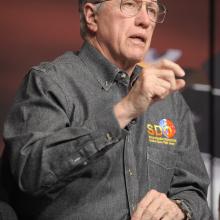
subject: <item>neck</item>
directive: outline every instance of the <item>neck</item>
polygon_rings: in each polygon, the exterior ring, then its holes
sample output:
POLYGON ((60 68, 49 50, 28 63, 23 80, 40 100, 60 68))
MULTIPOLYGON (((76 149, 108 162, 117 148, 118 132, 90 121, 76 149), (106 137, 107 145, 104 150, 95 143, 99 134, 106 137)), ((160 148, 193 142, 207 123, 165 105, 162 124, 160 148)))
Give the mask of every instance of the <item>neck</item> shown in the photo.
POLYGON ((86 38, 86 41, 92 45, 95 48, 111 63, 115 65, 119 68, 124 71, 125 71, 130 77, 132 73, 137 63, 138 62, 132 62, 125 59, 124 60, 114 59, 114 55, 111 54, 109 50, 108 50, 100 44, 99 43, 96 38, 92 38, 88 37, 90 38, 86 38))

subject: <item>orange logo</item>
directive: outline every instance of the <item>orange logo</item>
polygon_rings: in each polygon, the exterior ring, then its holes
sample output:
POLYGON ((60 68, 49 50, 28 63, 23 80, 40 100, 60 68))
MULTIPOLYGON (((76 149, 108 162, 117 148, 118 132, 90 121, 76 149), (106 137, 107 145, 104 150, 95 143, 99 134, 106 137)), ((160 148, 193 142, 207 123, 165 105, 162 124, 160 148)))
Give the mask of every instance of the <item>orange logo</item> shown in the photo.
POLYGON ((176 129, 174 123, 169 119, 162 119, 161 121, 160 119, 159 125, 151 124, 147 124, 147 131, 150 143, 151 142, 166 144, 173 145, 176 143, 176 139, 171 139, 175 136, 176 132, 176 129))

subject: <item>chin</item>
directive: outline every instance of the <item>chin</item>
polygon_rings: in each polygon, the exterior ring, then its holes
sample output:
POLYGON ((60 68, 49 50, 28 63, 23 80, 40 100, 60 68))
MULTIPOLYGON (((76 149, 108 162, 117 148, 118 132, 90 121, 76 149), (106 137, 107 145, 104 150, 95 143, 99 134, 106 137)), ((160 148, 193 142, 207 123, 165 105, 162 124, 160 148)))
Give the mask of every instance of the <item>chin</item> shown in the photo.
POLYGON ((130 63, 134 63, 135 64, 139 62, 143 61, 145 54, 141 54, 143 55, 135 55, 128 57, 127 56, 127 61, 128 59, 130 63))
POLYGON ((128 52, 127 55, 128 59, 131 60, 138 62, 142 61, 144 59, 146 52, 146 50, 137 48, 138 49, 133 49, 133 50, 128 52))

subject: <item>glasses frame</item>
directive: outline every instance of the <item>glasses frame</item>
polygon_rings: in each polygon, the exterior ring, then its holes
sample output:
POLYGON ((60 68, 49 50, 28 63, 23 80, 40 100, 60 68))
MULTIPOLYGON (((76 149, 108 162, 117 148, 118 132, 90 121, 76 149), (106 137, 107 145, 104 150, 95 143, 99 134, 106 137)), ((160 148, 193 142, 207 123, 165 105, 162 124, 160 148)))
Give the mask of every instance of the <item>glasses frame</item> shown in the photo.
MULTIPOLYGON (((150 6, 148 5, 146 6, 146 10, 149 17, 152 22, 162 24, 165 20, 166 15, 168 11, 165 5, 157 1, 147 2, 149 1, 141 1, 143 0, 139 1, 139 0, 136 2, 141 2, 141 3, 137 11, 138 12, 133 15, 130 15, 130 16, 124 13, 122 8, 123 0, 120 0, 120 10, 122 13, 123 14, 127 17, 133 17, 137 15, 140 11, 144 2, 149 3, 149 4, 154 3, 158 4, 159 8, 163 8, 163 11, 158 14, 159 16, 158 17, 162 15, 162 19, 160 20, 156 20, 156 21, 151 17, 149 12, 150 6)), ((95 4, 99 4, 109 1, 113 1, 111 0, 98 0, 90 3, 95 4)))

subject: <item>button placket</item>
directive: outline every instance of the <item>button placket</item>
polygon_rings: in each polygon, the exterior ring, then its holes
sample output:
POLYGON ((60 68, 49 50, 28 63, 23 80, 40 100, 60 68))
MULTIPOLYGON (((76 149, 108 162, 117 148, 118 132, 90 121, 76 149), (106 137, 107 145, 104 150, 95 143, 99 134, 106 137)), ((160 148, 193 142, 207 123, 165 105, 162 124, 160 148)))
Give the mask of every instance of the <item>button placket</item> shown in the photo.
POLYGON ((130 212, 130 214, 132 214, 134 210, 135 204, 137 203, 138 195, 138 181, 136 177, 136 173, 135 158, 130 133, 131 132, 129 132, 126 138, 124 149, 124 163, 125 171, 124 169, 125 174, 126 188, 129 206, 130 212))

